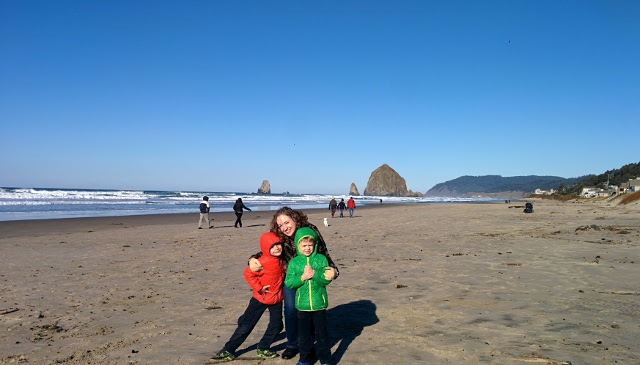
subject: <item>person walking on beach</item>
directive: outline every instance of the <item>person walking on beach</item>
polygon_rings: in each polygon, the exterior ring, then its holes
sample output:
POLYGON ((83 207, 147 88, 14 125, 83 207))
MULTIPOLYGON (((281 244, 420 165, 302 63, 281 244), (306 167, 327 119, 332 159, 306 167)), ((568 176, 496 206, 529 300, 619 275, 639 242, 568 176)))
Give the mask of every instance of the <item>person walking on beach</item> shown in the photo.
POLYGON ((311 228, 303 227, 298 230, 295 235, 296 248, 298 255, 289 262, 285 283, 287 288, 296 290, 296 309, 297 309, 300 357, 298 365, 309 365, 312 360, 312 352, 315 338, 318 359, 322 365, 328 365, 331 360, 331 348, 328 335, 326 311, 328 304, 326 286, 332 281, 327 279, 323 273, 329 266, 327 258, 317 252, 317 235, 311 228))
POLYGON ((329 204, 329 210, 331 211, 331 215, 333 219, 335 213, 337 209, 337 205, 338 205, 336 200, 332 196, 332 198, 329 204))
POLYGON ((347 203, 347 207, 349 211, 350 218, 354 217, 353 216, 354 210, 356 206, 356 204, 353 198, 354 197, 350 197, 350 198, 347 203))
POLYGON ((344 216, 343 214, 345 207, 346 209, 346 205, 343 198, 342 198, 340 203, 338 203, 338 207, 340 211, 340 218, 343 218, 344 216))
POLYGON ((282 317, 282 290, 285 272, 281 257, 283 252, 283 246, 278 237, 273 232, 268 232, 261 235, 260 240, 260 247, 262 255, 258 260, 263 268, 260 272, 253 272, 247 265, 243 274, 246 281, 253 290, 252 297, 244 313, 238 320, 238 326, 229 340, 220 351, 210 359, 217 360, 233 360, 235 351, 248 337, 260 319, 265 310, 269 309, 269 323, 265 332, 257 347, 257 356, 264 358, 273 358, 280 356, 269 348, 283 328, 282 317))
POLYGON ((204 196, 202 201, 201 202, 199 207, 200 211, 200 216, 199 225, 198 229, 202 229, 202 225, 203 221, 204 221, 209 229, 214 227, 210 224, 209 214, 210 208, 209 200, 208 196, 204 196))
MULTIPOLYGON (((316 234, 317 253, 324 255, 327 259, 329 266, 324 273, 326 280, 335 280, 339 275, 339 271, 336 264, 333 261, 330 256, 325 242, 317 227, 309 222, 307 217, 302 211, 293 209, 289 207, 282 207, 275 212, 270 224, 270 231, 276 234, 280 239, 283 245, 283 252, 282 259, 286 266, 290 260, 297 255, 294 239, 296 233, 300 228, 307 227, 313 230, 316 234)), ((295 307, 296 295, 296 291, 283 286, 285 331, 287 339, 286 348, 282 354, 282 359, 291 359, 297 355, 299 351, 298 346, 298 323, 297 310, 295 307)), ((249 258, 249 264, 252 271, 256 272, 262 269, 258 258, 263 254, 259 253, 249 258)))
POLYGON ((236 229, 238 226, 238 224, 241 228, 242 226, 241 218, 243 214, 243 209, 245 209, 249 211, 251 211, 251 209, 245 206, 243 203, 241 198, 238 198, 235 203, 233 207, 235 214, 237 218, 234 226, 235 226, 236 229))

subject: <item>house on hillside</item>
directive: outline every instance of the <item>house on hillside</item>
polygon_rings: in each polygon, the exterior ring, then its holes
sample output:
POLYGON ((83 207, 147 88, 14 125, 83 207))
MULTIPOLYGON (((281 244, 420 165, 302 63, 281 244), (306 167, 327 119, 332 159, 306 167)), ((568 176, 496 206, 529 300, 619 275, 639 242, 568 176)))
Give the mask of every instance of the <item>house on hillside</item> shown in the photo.
POLYGON ((596 197, 596 193, 598 189, 594 187, 583 187, 581 194, 580 192, 580 197, 585 198, 592 198, 596 197))
POLYGON ((546 190, 536 189, 534 192, 534 194, 539 195, 551 195, 555 193, 555 191, 554 189, 546 190))
POLYGON ((635 178, 637 179, 629 179, 628 181, 621 184, 620 191, 625 193, 629 192, 633 192, 640 191, 640 178, 635 178))
POLYGON ((594 187, 584 187, 581 192, 579 197, 586 198, 607 197, 610 195, 609 191, 607 190, 594 187))

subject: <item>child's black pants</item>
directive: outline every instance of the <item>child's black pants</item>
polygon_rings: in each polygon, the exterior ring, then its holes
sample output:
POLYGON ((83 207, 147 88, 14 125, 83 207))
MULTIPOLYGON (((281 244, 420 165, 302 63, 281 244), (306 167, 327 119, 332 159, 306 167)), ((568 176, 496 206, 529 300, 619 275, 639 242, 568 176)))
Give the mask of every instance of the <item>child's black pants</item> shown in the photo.
POLYGON ((242 316, 238 320, 238 327, 225 345, 223 349, 232 353, 243 343, 252 331, 260 319, 265 310, 269 309, 269 324, 264 334, 257 347, 259 349, 269 349, 276 337, 283 330, 282 315, 282 302, 272 305, 263 304, 256 299, 252 297, 247 308, 242 316))
POLYGON ((305 363, 310 363, 312 359, 309 356, 313 347, 313 337, 315 337, 316 343, 316 352, 318 359, 323 364, 331 362, 331 352, 329 338, 326 323, 326 310, 318 311, 298 311, 298 324, 299 338, 298 343, 300 351, 300 362, 305 363))

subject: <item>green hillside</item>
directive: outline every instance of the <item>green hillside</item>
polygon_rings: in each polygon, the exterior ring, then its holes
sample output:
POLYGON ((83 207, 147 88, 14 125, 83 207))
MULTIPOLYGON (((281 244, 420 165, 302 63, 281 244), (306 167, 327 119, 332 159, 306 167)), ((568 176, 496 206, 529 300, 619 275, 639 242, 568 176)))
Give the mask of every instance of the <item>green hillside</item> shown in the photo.
POLYGON ((519 191, 525 193, 531 193, 538 189, 548 190, 557 188, 562 185, 569 186, 574 184, 584 178, 565 178, 554 176, 540 176, 534 175, 526 176, 504 177, 497 175, 487 175, 483 176, 464 176, 442 183, 437 184, 427 192, 427 196, 436 196, 445 194, 450 195, 463 195, 469 193, 496 193, 512 191, 519 191))
POLYGON ((632 163, 625 165, 618 169, 609 170, 599 175, 591 175, 586 177, 573 185, 565 184, 567 187, 565 193, 578 196, 584 187, 596 187, 605 188, 608 180, 610 185, 615 185, 619 186, 630 179, 640 177, 640 162, 636 163, 632 163))

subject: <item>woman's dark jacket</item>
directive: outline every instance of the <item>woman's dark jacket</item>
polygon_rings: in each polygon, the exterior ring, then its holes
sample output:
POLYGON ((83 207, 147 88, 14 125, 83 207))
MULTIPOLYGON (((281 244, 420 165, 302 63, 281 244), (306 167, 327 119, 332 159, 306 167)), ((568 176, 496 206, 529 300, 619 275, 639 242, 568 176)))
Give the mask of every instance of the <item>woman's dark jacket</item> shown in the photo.
MULTIPOLYGON (((327 259, 329 266, 335 269, 336 273, 335 279, 339 276, 339 269, 330 256, 325 242, 317 227, 310 223, 305 226, 312 229, 316 233, 318 237, 317 248, 317 253, 324 255, 327 259)), ((286 236, 282 243, 283 245, 283 253, 281 257, 285 265, 285 270, 288 263, 293 257, 297 256, 297 251, 295 245, 294 239, 286 236)), ((258 258, 263 254, 261 252, 250 257, 254 258, 258 258)))
POLYGON ((239 213, 243 213, 243 208, 250 211, 252 210, 248 208, 243 204, 245 203, 237 201, 236 202, 233 207, 234 212, 239 213))

